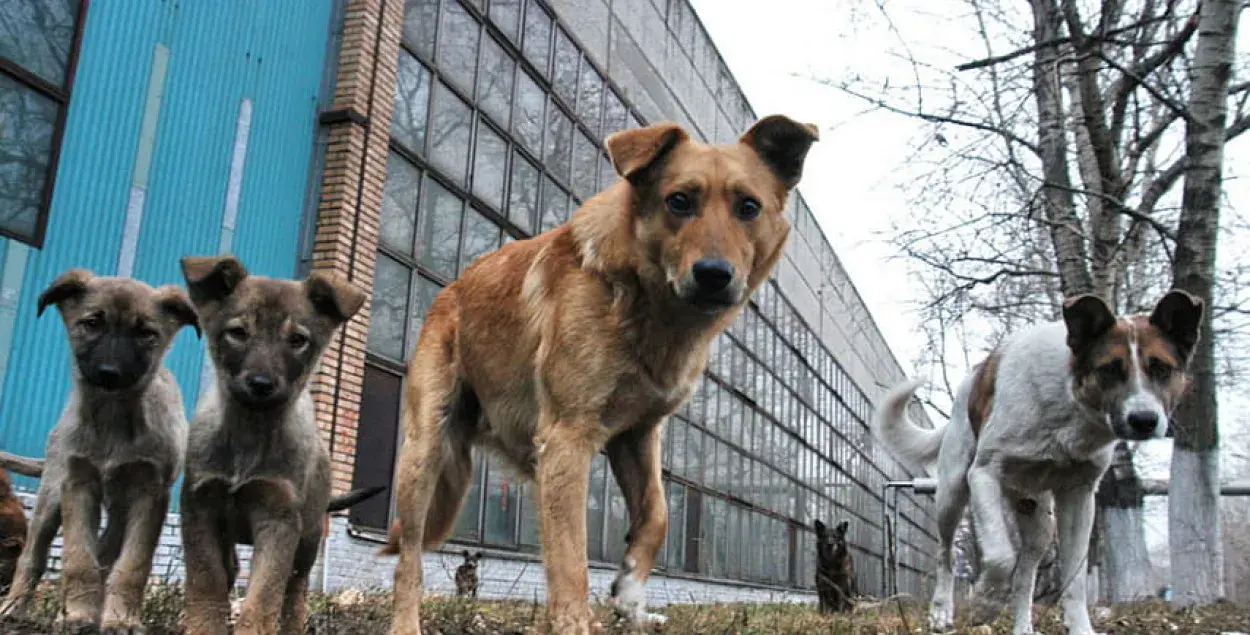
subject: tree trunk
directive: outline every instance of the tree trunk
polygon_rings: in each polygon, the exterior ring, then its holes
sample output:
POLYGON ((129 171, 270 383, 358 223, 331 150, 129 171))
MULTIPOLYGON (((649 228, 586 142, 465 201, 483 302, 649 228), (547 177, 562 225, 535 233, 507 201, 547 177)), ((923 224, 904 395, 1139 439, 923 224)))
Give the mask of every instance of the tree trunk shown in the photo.
POLYGON ((1174 285, 1197 296, 1206 302, 1202 333, 1190 365, 1193 383, 1190 395, 1181 402, 1174 419, 1175 438, 1169 498, 1169 540, 1174 602, 1182 606, 1215 601, 1223 596, 1222 542, 1219 515, 1219 444, 1211 311, 1214 284, 1228 90, 1234 57, 1236 31, 1242 0, 1204 0, 1201 5, 1186 129, 1186 168, 1174 266, 1174 285))
POLYGON ((1132 453, 1124 441, 1117 444, 1112 465, 1101 481, 1097 496, 1100 515, 1101 545, 1105 545, 1100 563, 1104 584, 1101 592, 1106 601, 1113 603, 1129 602, 1153 597, 1152 572, 1148 549, 1145 539, 1143 517, 1144 495, 1134 467, 1132 453))
POLYGON ((1033 82, 1038 112, 1038 135, 1044 182, 1041 193, 1043 211, 1051 233, 1062 291, 1065 296, 1091 292, 1092 281, 1088 270, 1084 234, 1074 203, 1072 181, 1069 173, 1062 92, 1058 76, 1060 49, 1059 41, 1064 18, 1055 0, 1032 0, 1034 19, 1034 41, 1055 43, 1040 47, 1034 57, 1033 82))

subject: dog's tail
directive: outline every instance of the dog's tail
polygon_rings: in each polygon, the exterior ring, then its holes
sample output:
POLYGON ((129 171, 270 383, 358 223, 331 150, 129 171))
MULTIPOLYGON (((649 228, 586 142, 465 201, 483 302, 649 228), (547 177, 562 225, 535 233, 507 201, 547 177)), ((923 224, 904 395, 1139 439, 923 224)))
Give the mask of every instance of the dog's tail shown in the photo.
POLYGON ((43 459, 38 459, 25 457, 9 453, 10 452, 0 451, 0 468, 25 476, 37 478, 42 476, 45 462, 43 459))
POLYGON ((372 486, 374 487, 363 488, 352 490, 340 496, 331 498, 327 506, 327 513, 348 509, 372 497, 385 490, 386 486, 372 486))
POLYGON ((936 461, 944 434, 944 428, 926 429, 917 426, 907 415, 906 408, 915 391, 923 384, 923 380, 912 379, 894 388, 883 398, 873 417, 872 428, 875 435, 890 449, 894 456, 908 468, 934 474, 936 461))

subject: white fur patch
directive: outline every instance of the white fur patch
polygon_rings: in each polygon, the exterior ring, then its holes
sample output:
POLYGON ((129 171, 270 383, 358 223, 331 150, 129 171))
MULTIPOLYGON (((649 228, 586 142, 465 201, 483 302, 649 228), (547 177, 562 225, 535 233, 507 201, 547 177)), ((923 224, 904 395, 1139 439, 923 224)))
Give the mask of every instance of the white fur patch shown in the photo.
POLYGON ((615 593, 610 601, 616 612, 635 624, 663 624, 667 622, 667 616, 647 612, 645 586, 634 574, 635 564, 632 558, 626 558, 613 586, 615 593))

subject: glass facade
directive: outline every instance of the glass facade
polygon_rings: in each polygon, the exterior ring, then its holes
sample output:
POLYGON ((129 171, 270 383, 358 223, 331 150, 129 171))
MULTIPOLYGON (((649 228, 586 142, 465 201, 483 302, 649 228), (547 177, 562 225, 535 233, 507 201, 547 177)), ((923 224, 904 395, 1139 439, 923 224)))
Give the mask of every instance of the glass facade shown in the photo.
POLYGON ((68 103, 82 19, 81 2, 76 0, 7 0, 0 4, 0 235, 39 245, 42 241, 51 194, 65 112, 68 103))
MULTIPOLYGON (((481 253, 561 224, 581 202, 616 178, 601 142, 608 133, 642 124, 645 91, 629 85, 639 78, 608 78, 580 38, 596 38, 590 26, 574 32, 540 0, 407 0, 378 257, 358 450, 371 464, 357 463, 357 484, 389 484, 393 473, 372 459, 397 455, 400 382, 425 312, 436 293, 481 253)), ((715 345, 699 391, 667 424, 663 455, 670 507, 669 535, 656 567, 668 573, 795 587, 813 587, 815 543, 810 527, 815 519, 852 521, 851 542, 862 555, 857 562, 861 589, 878 588, 881 571, 881 486, 895 469, 873 444, 867 429, 871 403, 773 280, 764 285, 740 318, 715 345)), ((717 123, 691 131, 710 140, 729 141, 745 130, 755 118, 685 0, 617 0, 612 10, 633 16, 610 19, 612 38, 632 19, 647 29, 669 56, 681 56, 674 90, 697 81, 712 111, 697 118, 717 123)), ((536 515, 529 489, 487 455, 479 455, 473 484, 452 540, 535 553, 538 548, 536 515)), ((628 522, 625 502, 602 455, 594 461, 587 509, 590 559, 614 564, 623 556, 628 522)), ((900 586, 931 571, 932 536, 925 532, 927 509, 907 497, 899 534, 900 586)), ((815 276, 838 264, 806 205, 796 193, 790 204, 800 249, 812 259, 815 276)), ((380 505, 353 511, 354 524, 383 530, 391 514, 380 505)))

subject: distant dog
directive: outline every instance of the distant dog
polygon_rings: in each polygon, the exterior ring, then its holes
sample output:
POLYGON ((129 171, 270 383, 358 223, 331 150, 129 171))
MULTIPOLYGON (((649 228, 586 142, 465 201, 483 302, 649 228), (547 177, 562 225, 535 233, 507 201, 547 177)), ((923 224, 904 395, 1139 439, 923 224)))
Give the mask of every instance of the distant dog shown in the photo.
POLYGON ((660 460, 662 421, 689 397, 705 368, 710 344, 735 318, 752 293, 765 282, 780 258, 790 229, 784 207, 818 131, 780 115, 761 119, 735 143, 710 147, 694 140, 679 125, 668 122, 612 134, 605 143, 621 180, 590 200, 565 224, 530 240, 513 242, 477 260, 433 301, 410 362, 405 387, 404 441, 397 473, 397 515, 386 552, 398 554, 393 635, 419 634, 423 550, 441 543, 452 528, 472 475, 471 447, 487 446, 520 474, 536 479, 549 612, 556 633, 578 635, 589 630, 586 500, 591 459, 604 447, 631 514, 630 543, 611 592, 618 611, 634 621, 647 620, 644 585, 666 533, 667 514, 660 460))
POLYGON ((467 596, 476 598, 478 590, 478 568, 480 559, 482 555, 481 551, 471 553, 467 550, 463 551, 464 562, 456 569, 455 576, 456 592, 457 596, 467 596))
POLYGON ((816 519, 815 526, 817 541, 817 552, 816 585, 821 612, 849 612, 854 609, 853 599, 856 593, 852 559, 845 537, 849 525, 848 521, 840 521, 831 533, 822 521, 816 519))
POLYGON ((143 594, 169 501, 170 489, 179 472, 186 443, 187 427, 179 385, 161 362, 173 338, 184 325, 198 328, 196 315, 184 291, 175 285, 154 288, 133 279, 94 276, 86 270, 70 270, 55 280, 38 298, 38 314, 52 304, 58 308, 67 330, 72 357, 73 389, 59 421, 48 438, 41 480, 25 546, 0 616, 22 615, 45 569, 49 547, 59 527, 65 527, 62 580, 66 622, 76 625, 98 625, 107 632, 129 632, 140 627, 143 594), (97 539, 102 508, 108 515, 107 527, 97 539))
POLYGON ((0 592, 7 592, 12 582, 18 560, 24 548, 28 526, 24 508, 14 492, 8 471, 0 470, 0 592))
POLYGON ((307 383, 335 332, 364 304, 365 294, 343 281, 315 273, 303 282, 251 276, 234 256, 182 258, 181 264, 191 298, 201 318, 216 379, 198 405, 188 444, 185 479, 182 491, 182 533, 187 575, 186 629, 189 635, 224 634, 229 614, 229 593, 237 574, 235 544, 254 545, 249 586, 234 632, 240 635, 302 634, 306 626, 308 574, 316 559, 330 504, 330 458, 318 432, 312 398, 307 383))
POLYGON ((1051 541, 1053 508, 1058 527, 1058 561, 1064 585, 1062 602, 1067 629, 1074 635, 1093 633, 1086 604, 1086 557, 1094 514, 1094 490, 1111 460, 1116 439, 1140 440, 1165 437, 1171 412, 1188 389, 1187 366, 1198 338, 1204 309, 1202 301, 1178 289, 1163 296, 1151 314, 1117 318, 1101 299, 1088 295, 1071 298, 1064 303, 1063 321, 1036 325, 1007 339, 962 383, 956 395, 950 424, 939 430, 922 429, 908 421, 904 407, 921 382, 909 381, 887 394, 874 418, 874 430, 902 462, 937 475, 938 525, 942 548, 931 610, 932 627, 949 629, 953 616, 952 539, 966 504, 970 501, 982 552, 982 570, 976 586, 979 619, 1010 595, 1016 633, 1032 633, 1031 604, 1037 567, 1051 541), (1015 515, 1022 545, 1018 555, 1008 532, 1010 514, 1015 515))

